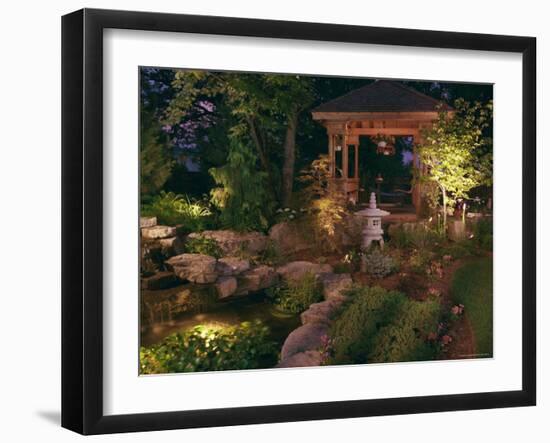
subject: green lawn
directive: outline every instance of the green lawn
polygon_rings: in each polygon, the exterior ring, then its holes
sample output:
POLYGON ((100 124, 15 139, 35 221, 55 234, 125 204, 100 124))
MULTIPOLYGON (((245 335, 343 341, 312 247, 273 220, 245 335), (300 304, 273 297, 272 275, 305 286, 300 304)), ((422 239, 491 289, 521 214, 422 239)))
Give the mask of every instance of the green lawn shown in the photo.
POLYGON ((480 354, 487 354, 492 357, 493 351, 493 267, 492 258, 482 258, 469 263, 458 269, 454 276, 452 283, 452 292, 454 303, 462 303, 465 307, 466 314, 474 330, 475 338, 476 352, 480 354))

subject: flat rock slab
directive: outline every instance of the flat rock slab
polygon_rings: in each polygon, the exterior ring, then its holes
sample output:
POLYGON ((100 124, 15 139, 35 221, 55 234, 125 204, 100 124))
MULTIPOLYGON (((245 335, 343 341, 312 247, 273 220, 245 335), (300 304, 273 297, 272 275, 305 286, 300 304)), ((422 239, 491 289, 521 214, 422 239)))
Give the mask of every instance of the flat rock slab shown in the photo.
POLYGON ((343 274, 325 273, 318 276, 323 286, 323 293, 325 300, 341 300, 345 298, 344 292, 352 287, 353 281, 350 274, 343 274))
POLYGON ((281 361, 283 361, 295 354, 306 351, 317 351, 323 346, 323 337, 328 334, 328 326, 321 323, 307 323, 291 332, 284 343, 281 352, 281 361))
POLYGON ((332 300, 322 302, 318 303, 311 304, 309 308, 300 315, 300 317, 302 324, 317 323, 328 325, 331 323, 334 314, 342 303, 340 301, 332 300))
POLYGON ((221 299, 229 297, 235 293, 237 289, 237 279, 232 276, 221 276, 216 280, 215 285, 216 290, 219 298, 221 299))
POLYGON ((164 271, 166 272, 159 272, 149 277, 141 279, 141 287, 144 289, 154 290, 165 289, 172 287, 178 284, 179 280, 173 272, 164 271))
POLYGON ((219 259, 217 265, 217 269, 220 275, 231 276, 239 275, 246 271, 250 270, 250 264, 249 260, 241 259, 237 257, 224 257, 219 259))
POLYGON ((277 284, 279 280, 278 275, 273 268, 266 265, 261 265, 244 272, 238 276, 238 287, 236 295, 245 295, 251 292, 256 292, 273 286, 277 284))
POLYGON ((140 228, 145 228, 152 227, 157 225, 157 217, 151 216, 153 217, 140 217, 140 228))
POLYGON ((243 233, 230 230, 219 230, 213 231, 211 230, 198 233, 193 233, 189 234, 189 238, 205 238, 215 240, 222 252, 226 256, 231 256, 240 255, 244 253, 252 255, 257 255, 266 249, 269 243, 269 238, 261 232, 249 232, 243 233))
POLYGON ((163 239, 176 236, 176 228, 174 227, 157 225, 159 226, 156 226, 141 228, 141 234, 143 238, 148 239, 163 239))
POLYGON ((276 368, 306 367, 320 366, 322 362, 322 357, 320 351, 305 351, 293 355, 283 360, 277 364, 276 368))
POLYGON ((169 270, 172 270, 180 279, 189 281, 195 283, 199 283, 203 284, 208 283, 214 283, 218 277, 218 273, 216 269, 217 260, 213 257, 202 254, 181 254, 171 258, 165 262, 169 270))
POLYGON ((306 261, 293 261, 277 268, 277 272, 283 280, 290 281, 298 281, 308 274, 312 274, 316 276, 325 273, 331 273, 333 270, 331 266, 327 264, 319 264, 306 261))

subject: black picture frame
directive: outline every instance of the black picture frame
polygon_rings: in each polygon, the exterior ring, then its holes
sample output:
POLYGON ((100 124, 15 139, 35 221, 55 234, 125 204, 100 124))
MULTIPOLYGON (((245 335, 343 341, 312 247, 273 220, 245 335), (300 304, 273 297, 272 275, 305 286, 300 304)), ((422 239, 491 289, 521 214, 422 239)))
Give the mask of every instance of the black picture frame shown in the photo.
POLYGON ((83 9, 64 16, 62 24, 62 426, 83 434, 94 434, 325 419, 524 406, 536 405, 536 38, 524 37, 386 28, 157 13, 83 9), (107 28, 326 41, 433 48, 447 48, 517 53, 522 54, 523 73, 522 138, 523 245, 522 290, 522 389, 517 391, 493 392, 299 404, 291 404, 107 416, 103 412, 102 274, 103 256, 103 147, 103 97, 103 30, 107 28))

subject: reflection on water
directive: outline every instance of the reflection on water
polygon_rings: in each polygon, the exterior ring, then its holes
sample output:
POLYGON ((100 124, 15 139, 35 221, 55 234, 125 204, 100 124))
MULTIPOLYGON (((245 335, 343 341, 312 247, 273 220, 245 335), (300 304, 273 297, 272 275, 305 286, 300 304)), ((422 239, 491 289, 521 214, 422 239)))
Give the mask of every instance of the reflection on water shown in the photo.
POLYGON ((237 325, 246 321, 260 320, 270 328, 272 339, 281 345, 291 331, 300 325, 299 315, 285 315, 273 309, 273 305, 266 301, 262 293, 229 302, 219 302, 211 311, 197 314, 181 314, 166 322, 157 322, 143 329, 141 335, 141 346, 148 346, 158 343, 166 336, 176 332, 182 332, 195 326, 209 324, 223 326, 237 325))

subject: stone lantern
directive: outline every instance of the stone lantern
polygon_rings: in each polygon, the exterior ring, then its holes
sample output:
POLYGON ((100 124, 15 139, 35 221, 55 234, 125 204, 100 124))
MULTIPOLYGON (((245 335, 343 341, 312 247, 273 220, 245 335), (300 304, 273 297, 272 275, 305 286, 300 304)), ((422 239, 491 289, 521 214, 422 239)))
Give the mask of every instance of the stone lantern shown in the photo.
POLYGON ((373 191, 370 196, 369 207, 360 211, 356 212, 356 215, 366 217, 367 222, 362 232, 363 234, 362 249, 367 250, 373 241, 377 241, 382 249, 384 245, 382 223, 381 223, 383 217, 391 214, 388 212, 377 208, 376 203, 376 196, 373 191))

